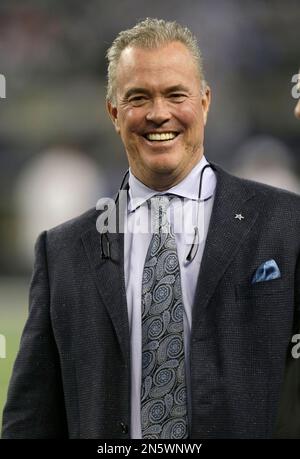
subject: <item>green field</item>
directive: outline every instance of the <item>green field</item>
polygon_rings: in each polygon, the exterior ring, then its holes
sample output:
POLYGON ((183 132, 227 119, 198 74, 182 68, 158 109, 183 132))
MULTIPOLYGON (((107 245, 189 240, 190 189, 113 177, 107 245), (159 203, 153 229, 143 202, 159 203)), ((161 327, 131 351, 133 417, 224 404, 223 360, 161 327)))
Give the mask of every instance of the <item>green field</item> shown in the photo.
POLYGON ((0 349, 0 426, 2 423, 2 413, 7 394, 8 383, 10 378, 13 365, 19 345, 21 333, 26 319, 28 304, 28 280, 4 279, 0 279, 0 306, 1 310, 0 321, 0 326, 1 344, 3 344, 3 336, 5 340, 5 350, 6 357, 3 359, 3 348, 0 349))

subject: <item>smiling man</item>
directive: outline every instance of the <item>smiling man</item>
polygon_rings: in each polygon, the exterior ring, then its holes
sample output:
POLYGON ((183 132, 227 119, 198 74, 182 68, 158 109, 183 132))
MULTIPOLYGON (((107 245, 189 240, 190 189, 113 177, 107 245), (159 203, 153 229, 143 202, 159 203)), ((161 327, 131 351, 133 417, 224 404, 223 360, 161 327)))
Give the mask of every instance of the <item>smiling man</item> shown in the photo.
POLYGON ((94 209, 53 229, 41 233, 35 246, 36 258, 30 290, 30 310, 13 373, 3 418, 3 438, 130 438, 175 439, 300 437, 299 359, 295 347, 299 330, 300 300, 300 197, 294 194, 232 176, 204 157, 204 132, 210 104, 210 89, 204 78, 201 55, 196 40, 190 31, 177 23, 154 19, 147 19, 119 34, 108 51, 107 110, 124 146, 130 167, 121 187, 128 199, 125 207, 121 207, 121 192, 116 200, 118 215, 122 217, 117 233, 98 234, 97 228, 98 210, 94 209), (179 207, 194 236, 190 241, 184 231, 175 231, 179 207), (154 232, 140 232, 138 222, 152 219, 154 232), (198 211, 196 221, 192 217, 191 208, 196 205, 198 211))

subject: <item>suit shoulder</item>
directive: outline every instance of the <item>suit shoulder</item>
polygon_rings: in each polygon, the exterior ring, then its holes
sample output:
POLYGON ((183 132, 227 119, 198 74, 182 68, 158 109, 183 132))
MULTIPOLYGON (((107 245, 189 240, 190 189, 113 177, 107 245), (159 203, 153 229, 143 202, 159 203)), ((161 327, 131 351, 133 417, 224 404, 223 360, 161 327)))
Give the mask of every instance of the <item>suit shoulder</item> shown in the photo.
POLYGON ((78 216, 64 222, 48 230, 47 231, 47 240, 50 245, 56 245, 59 241, 60 245, 63 241, 65 243, 77 240, 83 232, 84 232, 94 225, 96 229, 96 223, 97 217, 99 212, 95 208, 91 208, 78 216))
POLYGON ((300 204, 300 195, 296 193, 280 188, 252 180, 244 179, 237 177, 235 177, 238 181, 243 182, 245 186, 252 189, 256 192, 262 193, 267 197, 280 199, 290 201, 288 202, 293 202, 298 205, 300 204))
POLYGON ((290 206, 294 206, 300 209, 300 195, 296 193, 283 189, 273 186, 269 185, 253 180, 241 178, 223 170, 222 173, 226 174, 227 176, 237 188, 242 188, 250 194, 260 194, 267 200, 273 201, 274 200, 278 202, 278 204, 282 205, 285 203, 290 206))

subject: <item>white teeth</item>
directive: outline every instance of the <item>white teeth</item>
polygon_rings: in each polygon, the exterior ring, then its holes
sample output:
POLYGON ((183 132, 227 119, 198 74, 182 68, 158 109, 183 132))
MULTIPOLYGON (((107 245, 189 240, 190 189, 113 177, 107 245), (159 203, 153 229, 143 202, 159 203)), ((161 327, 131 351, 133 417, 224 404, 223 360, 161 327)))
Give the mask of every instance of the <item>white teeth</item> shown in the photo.
POLYGON ((176 136, 176 134, 172 132, 167 132, 169 133, 150 133, 146 135, 146 137, 148 140, 155 141, 173 140, 176 136))

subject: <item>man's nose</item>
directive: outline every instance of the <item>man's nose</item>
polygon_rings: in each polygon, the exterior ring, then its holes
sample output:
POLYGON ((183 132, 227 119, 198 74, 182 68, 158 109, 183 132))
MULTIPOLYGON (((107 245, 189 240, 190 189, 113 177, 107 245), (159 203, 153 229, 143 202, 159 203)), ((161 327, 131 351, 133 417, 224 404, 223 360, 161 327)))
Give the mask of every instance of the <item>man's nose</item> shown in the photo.
POLYGON ((149 110, 146 116, 147 121, 151 121, 156 124, 160 125, 169 120, 171 117, 167 102, 162 98, 155 98, 149 108, 149 110))

